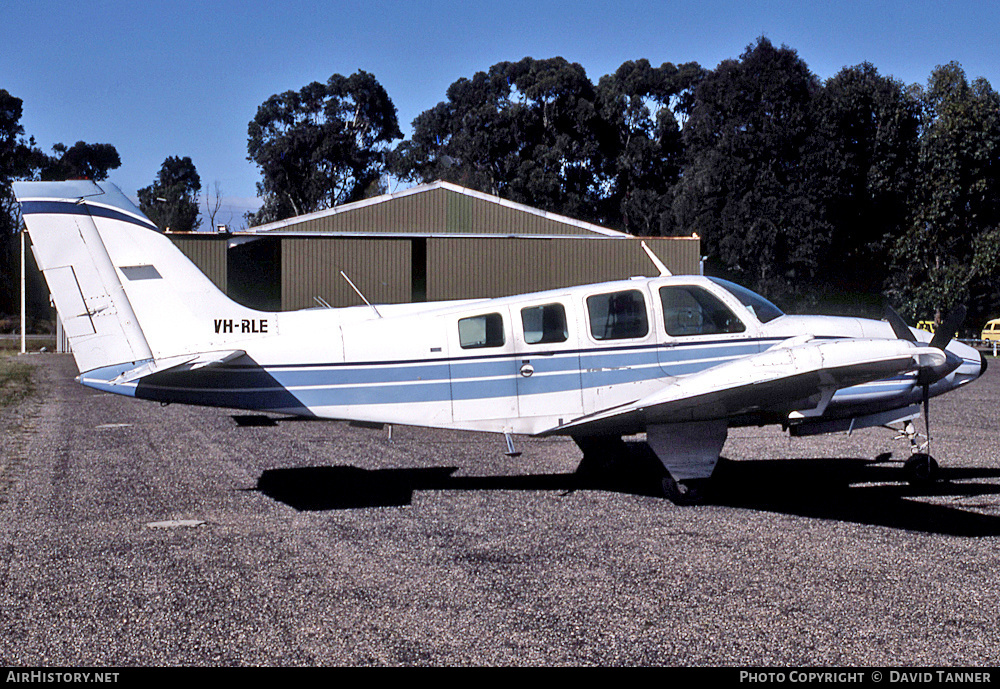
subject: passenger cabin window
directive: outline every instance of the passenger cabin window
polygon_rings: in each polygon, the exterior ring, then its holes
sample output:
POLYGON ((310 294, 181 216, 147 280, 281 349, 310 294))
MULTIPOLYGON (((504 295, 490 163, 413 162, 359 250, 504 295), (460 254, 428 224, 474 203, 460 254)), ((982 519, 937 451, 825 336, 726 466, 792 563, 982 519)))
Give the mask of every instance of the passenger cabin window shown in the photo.
POLYGON ((503 320, 501 315, 497 313, 493 313, 458 320, 460 346, 467 349, 489 347, 498 347, 504 344, 503 320))
POLYGON ((645 337, 648 333, 648 324, 645 303, 642 293, 636 290, 618 292, 588 297, 587 302, 591 333, 596 340, 631 339, 645 337))
POLYGON ((716 297, 703 288, 695 286, 663 286, 659 291, 662 306, 664 323, 667 334, 674 337, 685 336, 736 333, 745 331, 745 324, 716 297))
POLYGON ((565 310, 562 304, 557 303, 524 308, 521 312, 524 340, 527 344, 536 344, 565 342, 568 338, 568 331, 565 310))

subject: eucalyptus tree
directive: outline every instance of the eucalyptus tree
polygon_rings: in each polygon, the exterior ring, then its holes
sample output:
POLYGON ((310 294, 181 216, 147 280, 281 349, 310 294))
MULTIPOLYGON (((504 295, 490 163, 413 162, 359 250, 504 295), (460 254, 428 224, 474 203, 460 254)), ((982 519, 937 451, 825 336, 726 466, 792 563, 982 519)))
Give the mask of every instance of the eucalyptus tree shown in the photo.
POLYGON ((121 166, 120 156, 113 145, 104 143, 90 144, 80 141, 69 147, 59 142, 52 147, 53 155, 42 155, 38 160, 38 174, 42 181, 57 181, 69 179, 85 179, 100 181, 107 179, 110 171, 121 166))
POLYGON ((828 157, 828 145, 815 128, 813 104, 821 85, 795 51, 785 46, 778 48, 762 37, 737 60, 723 61, 699 82, 682 136, 687 148, 687 163, 673 202, 677 222, 685 229, 699 233, 713 269, 725 273, 777 299, 807 300, 817 282, 822 281, 821 267, 831 241, 832 228, 824 213, 824 200, 832 190, 832 174, 823 161, 828 157))
POLYGON ((605 175, 609 182, 606 214, 609 223, 631 233, 645 235, 669 234, 675 229, 671 210, 673 189, 681 174, 684 150, 680 127, 690 107, 694 87, 706 74, 696 62, 676 66, 669 62, 653 68, 646 59, 624 62, 616 72, 600 78, 597 89, 599 109, 606 134, 604 140, 606 154, 605 175))
POLYGON ((20 221, 17 205, 11 189, 11 182, 30 176, 37 153, 33 139, 26 139, 24 128, 20 121, 23 110, 23 101, 0 88, 0 234, 5 236, 17 232, 20 221))
POLYGON ((871 63, 845 68, 826 81, 816 101, 815 120, 818 132, 826 142, 827 162, 833 181, 824 211, 832 227, 831 245, 825 270, 836 289, 850 293, 877 293, 882 289, 887 261, 894 242, 907 230, 911 217, 910 206, 918 179, 917 164, 920 129, 920 103, 900 81, 880 75, 871 63))
POLYGON ((990 256, 996 252, 984 238, 996 239, 1000 225, 1000 97, 985 79, 980 78, 970 83, 960 65, 953 62, 933 70, 925 88, 915 88, 922 107, 922 129, 918 159, 919 173, 910 227, 893 246, 894 269, 890 283, 897 299, 912 318, 937 317, 957 303, 968 301, 971 319, 982 319, 988 306, 978 299, 969 300, 977 294, 995 294, 996 260, 990 256))
POLYGON ((200 225, 198 196, 201 189, 200 177, 190 157, 169 156, 163 163, 154 183, 137 191, 141 211, 161 229, 177 232, 187 232, 196 230, 200 225))
POLYGON ((273 95, 260 105, 254 118, 248 125, 248 159, 258 166, 263 178, 256 186, 264 204, 254 218, 258 224, 324 209, 364 198, 387 171, 386 155, 392 141, 401 138, 395 107, 385 90, 373 75, 360 70, 348 77, 334 73, 326 83, 312 82, 299 90, 273 95))
POLYGON ((53 146, 51 156, 40 150, 31 136, 26 138, 24 128, 20 121, 23 113, 23 101, 0 88, 0 314, 14 312, 16 308, 18 286, 14 277, 19 273, 19 260, 16 236, 21 227, 20 211, 12 192, 11 183, 17 180, 61 180, 75 178, 102 180, 107 177, 109 170, 119 167, 121 162, 115 147, 109 144, 90 144, 80 141, 70 147, 60 144, 53 146))
POLYGON ((601 172, 604 167, 601 143, 603 123, 597 111, 595 89, 582 66, 559 57, 545 60, 525 58, 518 62, 501 62, 468 78, 460 78, 447 89, 447 100, 420 114, 413 122, 413 136, 395 149, 393 171, 403 180, 423 182, 442 179, 533 206, 588 220, 602 220, 600 212, 603 188, 601 172))
POLYGON ((13 313, 17 299, 17 288, 15 277, 18 273, 16 235, 20 226, 20 212, 11 188, 11 182, 30 176, 35 149, 33 140, 27 139, 21 121, 23 101, 0 88, 0 314, 13 313))

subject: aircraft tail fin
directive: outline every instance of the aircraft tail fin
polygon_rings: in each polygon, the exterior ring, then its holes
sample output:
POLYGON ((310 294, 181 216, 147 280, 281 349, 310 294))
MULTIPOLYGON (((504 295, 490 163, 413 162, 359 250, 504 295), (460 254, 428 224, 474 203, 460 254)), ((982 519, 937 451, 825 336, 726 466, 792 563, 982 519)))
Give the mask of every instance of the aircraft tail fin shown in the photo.
POLYGON ((211 329, 214 314, 216 325, 253 318, 255 323, 267 322, 257 312, 232 302, 112 184, 87 181, 20 182, 13 185, 32 244, 32 250, 48 284, 81 373, 99 368, 229 348, 239 337, 232 327, 211 329))

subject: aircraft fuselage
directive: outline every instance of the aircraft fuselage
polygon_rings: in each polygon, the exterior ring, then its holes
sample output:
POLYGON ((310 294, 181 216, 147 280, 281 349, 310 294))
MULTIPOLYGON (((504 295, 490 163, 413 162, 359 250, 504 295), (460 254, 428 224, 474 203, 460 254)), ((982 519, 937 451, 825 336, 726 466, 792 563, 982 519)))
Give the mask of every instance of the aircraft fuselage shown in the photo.
MULTIPOLYGON (((626 280, 496 299, 438 303, 364 307, 258 314, 203 313, 205 340, 219 337, 219 347, 243 349, 245 356, 205 369, 158 372, 130 386, 110 383, 126 367, 116 366, 83 373, 79 380, 90 386, 159 401, 203 404, 336 419, 529 434, 551 432, 570 420, 639 400, 679 378, 765 351, 791 338, 895 340, 895 336, 886 322, 854 318, 765 314, 766 322, 757 317, 760 307, 727 288, 728 284, 695 275, 626 280)), ((922 396, 913 372, 838 390, 822 415, 826 421, 912 407, 922 396)), ((947 346, 964 363, 930 389, 934 396, 978 377, 983 363, 978 352, 955 340, 947 346)), ((788 418, 750 414, 728 420, 730 426, 752 423, 788 423, 788 418)), ((914 331, 922 343, 930 339, 923 331, 914 331)))

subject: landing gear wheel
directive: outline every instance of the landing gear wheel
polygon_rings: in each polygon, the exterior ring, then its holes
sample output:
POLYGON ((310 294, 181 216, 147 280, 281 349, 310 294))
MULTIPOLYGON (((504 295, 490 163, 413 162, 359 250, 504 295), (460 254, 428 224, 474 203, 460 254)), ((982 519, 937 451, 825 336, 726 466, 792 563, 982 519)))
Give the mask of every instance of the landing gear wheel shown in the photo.
POLYGON ((668 475, 662 478, 662 488, 664 496, 678 506, 690 506, 700 504, 705 501, 705 490, 706 486, 705 482, 699 480, 677 481, 668 475))
POLYGON ((939 467, 935 459, 931 456, 925 453, 915 453, 904 462, 904 472, 909 483, 916 485, 928 484, 934 482, 937 478, 939 467))

